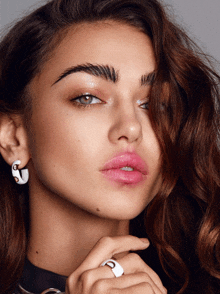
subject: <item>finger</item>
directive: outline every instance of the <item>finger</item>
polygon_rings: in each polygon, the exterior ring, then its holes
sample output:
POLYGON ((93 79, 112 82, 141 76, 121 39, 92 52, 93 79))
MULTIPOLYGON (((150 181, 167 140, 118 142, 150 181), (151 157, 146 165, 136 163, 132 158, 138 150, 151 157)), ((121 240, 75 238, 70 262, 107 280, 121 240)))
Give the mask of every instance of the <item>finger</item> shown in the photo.
POLYGON ((149 241, 146 239, 142 239, 129 235, 128 236, 106 237, 101 238, 90 252, 79 268, 81 272, 85 270, 86 270, 99 267, 102 262, 107 259, 111 258, 116 254, 123 252, 132 250, 133 251, 146 249, 149 245, 149 241))
POLYGON ((125 275, 128 274, 144 272, 148 275, 154 283, 162 292, 162 293, 166 293, 166 290, 161 281, 161 280, 157 274, 142 260, 138 254, 134 253, 131 253, 116 261, 123 267, 125 275))
MULTIPOLYGON (((165 294, 166 292, 160 290, 152 280, 146 273, 142 272, 143 273, 138 273, 134 274, 124 275, 118 278, 113 278, 105 279, 103 278, 98 280, 93 284, 92 288, 92 292, 96 293, 95 290, 98 291, 110 289, 126 289, 130 287, 145 283, 149 284, 149 285, 154 292, 156 294, 165 294)), ((104 277, 104 272, 103 275, 104 277)), ((149 292, 144 292, 147 293, 149 292)))
MULTIPOLYGON (((90 293, 90 290, 93 286, 98 280, 107 280, 115 279, 113 272, 106 267, 104 266, 105 267, 100 267, 95 269, 91 269, 84 272, 78 277, 77 282, 79 286, 82 290, 80 291, 83 293, 90 293)), ((72 277, 69 277, 69 281, 71 278, 72 277)))
POLYGON ((151 285, 145 282, 139 284, 124 288, 112 288, 109 293, 109 289, 103 288, 103 285, 97 283, 96 288, 95 286, 92 290, 92 294, 110 293, 113 294, 161 294, 161 292, 156 290, 156 293, 154 290, 151 286, 151 285))
POLYGON ((147 283, 140 283, 140 284, 133 286, 127 288, 121 289, 117 292, 112 292, 112 294, 138 294, 136 293, 141 294, 159 294, 155 292, 154 291, 151 286, 147 283))

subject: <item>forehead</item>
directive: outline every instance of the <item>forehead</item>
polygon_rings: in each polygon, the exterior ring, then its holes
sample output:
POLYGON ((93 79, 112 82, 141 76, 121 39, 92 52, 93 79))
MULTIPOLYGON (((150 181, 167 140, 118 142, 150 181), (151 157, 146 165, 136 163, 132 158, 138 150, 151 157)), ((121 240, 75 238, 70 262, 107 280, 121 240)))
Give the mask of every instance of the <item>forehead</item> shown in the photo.
POLYGON ((151 41, 149 37, 141 31, 134 27, 126 24, 113 21, 101 21, 93 23, 84 23, 75 25, 69 28, 63 39, 55 48, 51 54, 50 59, 46 62, 37 78, 44 76, 51 77, 51 83, 53 83, 57 75, 59 76, 61 72, 68 68, 78 64, 83 64, 87 63, 109 65, 120 71, 131 69, 131 72, 135 75, 136 68, 144 73, 147 71, 153 71, 155 68, 155 59, 151 41))

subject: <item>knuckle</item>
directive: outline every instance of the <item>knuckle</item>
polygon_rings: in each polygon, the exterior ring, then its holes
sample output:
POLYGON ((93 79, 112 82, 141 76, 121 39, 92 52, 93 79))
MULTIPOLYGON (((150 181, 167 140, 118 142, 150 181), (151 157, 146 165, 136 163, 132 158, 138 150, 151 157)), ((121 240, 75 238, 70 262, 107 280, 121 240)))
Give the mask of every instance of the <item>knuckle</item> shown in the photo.
POLYGON ((70 289, 71 284, 69 280, 69 277, 66 281, 65 287, 67 288, 65 289, 70 289))
POLYGON ((70 290, 74 287, 75 281, 75 277, 73 274, 69 276, 66 281, 66 289, 70 290))
POLYGON ((146 272, 142 272, 138 273, 138 274, 143 281, 148 282, 151 280, 149 276, 146 272))
POLYGON ((137 263, 139 263, 141 259, 139 255, 136 253, 130 253, 129 255, 129 259, 130 258, 132 262, 137 263))
POLYGON ((99 293, 108 293, 107 281, 103 279, 104 280, 99 280, 94 283, 93 287, 92 291, 93 289, 92 293, 98 294, 99 293))
POLYGON ((150 286, 150 283, 146 282, 142 282, 144 283, 139 284, 140 288, 146 291, 147 290, 149 291, 147 293, 151 294, 152 292, 152 294, 156 292, 153 291, 151 284, 150 286))
POLYGON ((79 280, 79 282, 83 285, 87 285, 91 284, 92 280, 92 274, 90 270, 84 272, 80 275, 79 280))
POLYGON ((104 237, 103 237, 99 240, 98 244, 101 246, 106 247, 110 247, 114 242, 112 237, 106 236, 104 237))
POLYGON ((71 286, 73 283, 75 279, 73 274, 71 275, 67 278, 66 283, 67 286, 71 286))

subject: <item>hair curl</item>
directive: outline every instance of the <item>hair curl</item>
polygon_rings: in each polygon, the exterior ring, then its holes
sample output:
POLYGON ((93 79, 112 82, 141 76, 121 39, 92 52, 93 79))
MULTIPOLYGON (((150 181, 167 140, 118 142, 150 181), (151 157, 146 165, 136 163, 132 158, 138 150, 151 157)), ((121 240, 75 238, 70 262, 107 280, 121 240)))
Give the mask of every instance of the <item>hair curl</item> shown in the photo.
MULTIPOLYGON (((55 0, 49 2, 18 22, 3 39, 0 45, 0 117, 6 114, 15 113, 21 113, 27 116, 31 114, 31 98, 28 94, 28 86, 31 81, 41 69, 53 50, 64 37, 69 28, 75 24, 107 20, 113 20, 125 23, 141 30, 151 38, 156 60, 156 76, 151 90, 149 115, 162 152, 162 174, 163 182, 159 192, 147 209, 146 220, 146 229, 151 241, 157 248, 161 263, 167 273, 177 279, 181 289, 178 293, 183 293, 190 280, 189 270, 191 266, 188 257, 183 253, 189 239, 196 249, 196 255, 202 268, 212 276, 220 279, 220 168, 219 141, 219 77, 212 68, 196 46, 181 29, 171 22, 160 4, 157 0, 55 0)), ((22 201, 29 192, 17 187, 11 178, 10 169, 1 157, 0 166, 0 218, 1 222, 0 239, 0 293, 10 293, 15 286, 21 274, 26 250, 28 229, 22 201)))

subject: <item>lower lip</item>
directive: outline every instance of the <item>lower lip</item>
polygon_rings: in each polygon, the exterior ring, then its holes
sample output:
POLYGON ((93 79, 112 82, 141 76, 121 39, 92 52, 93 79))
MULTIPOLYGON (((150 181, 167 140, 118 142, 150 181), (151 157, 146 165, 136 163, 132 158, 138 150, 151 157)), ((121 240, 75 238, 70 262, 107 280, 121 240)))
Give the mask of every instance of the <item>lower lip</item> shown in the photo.
POLYGON ((119 169, 110 169, 108 170, 103 170, 102 172, 109 180, 120 183, 125 184, 137 184, 142 181, 144 180, 145 176, 140 172, 136 170, 130 171, 126 171, 119 169))

